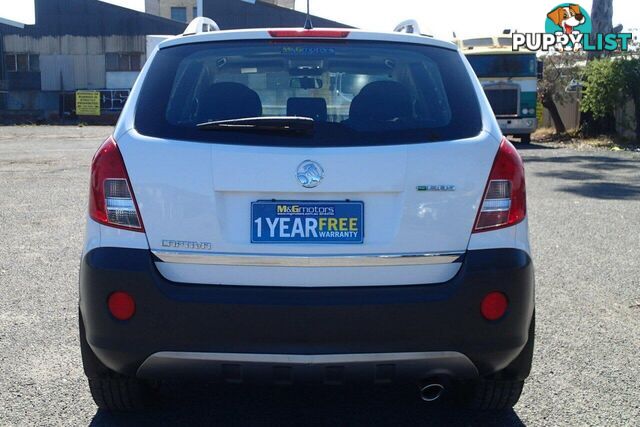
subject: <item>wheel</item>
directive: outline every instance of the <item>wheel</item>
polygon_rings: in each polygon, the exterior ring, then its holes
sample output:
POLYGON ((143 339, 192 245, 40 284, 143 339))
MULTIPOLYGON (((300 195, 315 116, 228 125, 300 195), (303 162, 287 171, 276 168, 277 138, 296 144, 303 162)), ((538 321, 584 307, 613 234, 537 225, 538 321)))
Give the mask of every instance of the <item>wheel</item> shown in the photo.
POLYGON ((113 376, 110 378, 88 378, 89 387, 93 400, 100 409, 113 412, 125 412, 141 410, 147 408, 151 401, 151 389, 147 384, 135 378, 113 376))
POLYGON ((526 144, 530 144, 531 142, 531 134, 521 134, 520 137, 521 143, 526 144))
POLYGON ((154 390, 151 384, 137 378, 120 375, 106 367, 95 355, 88 344, 81 313, 79 319, 80 342, 83 367, 88 380, 90 392, 95 403, 100 409, 113 412, 123 412, 141 410, 151 405, 154 390))
POLYGON ((473 383, 467 384, 463 392, 461 403, 467 408, 477 410, 500 410, 513 407, 518 401, 524 386, 524 380, 480 380, 473 383))
POLYGON ((458 397, 462 406, 477 410, 499 410, 513 407, 518 401, 524 386, 524 381, 531 371, 535 338, 535 310, 529 327, 527 343, 517 358, 504 369, 488 378, 466 383, 460 385, 458 397))

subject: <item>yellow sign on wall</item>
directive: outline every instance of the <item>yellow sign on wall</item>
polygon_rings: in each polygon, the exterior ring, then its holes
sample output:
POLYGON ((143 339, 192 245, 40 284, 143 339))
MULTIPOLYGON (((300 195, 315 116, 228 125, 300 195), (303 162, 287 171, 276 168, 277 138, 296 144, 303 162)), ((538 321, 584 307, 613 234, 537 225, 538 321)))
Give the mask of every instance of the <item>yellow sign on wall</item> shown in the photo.
POLYGON ((100 116, 100 92, 96 91, 76 91, 76 115, 96 116, 100 116))

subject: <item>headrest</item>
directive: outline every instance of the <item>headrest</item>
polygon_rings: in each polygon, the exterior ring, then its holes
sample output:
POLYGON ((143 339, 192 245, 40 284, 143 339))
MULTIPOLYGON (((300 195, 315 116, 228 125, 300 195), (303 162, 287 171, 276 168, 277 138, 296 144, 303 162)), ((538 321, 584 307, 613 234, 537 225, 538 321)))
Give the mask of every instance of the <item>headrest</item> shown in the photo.
POLYGON ((327 104, 325 98, 301 97, 295 97, 293 98, 289 98, 287 102, 287 115, 292 116, 309 117, 317 121, 327 121, 327 104))
POLYGON ((242 84, 233 82, 222 82, 211 85, 199 98, 198 117, 198 122, 217 121, 222 120, 237 119, 247 117, 256 117, 262 115, 262 104, 258 94, 253 90, 242 84))
POLYGON ((378 81, 367 84, 353 100, 350 107, 350 112, 349 119, 359 121, 387 121, 398 118, 411 118, 413 114, 412 98, 408 89, 400 83, 393 81, 378 81))

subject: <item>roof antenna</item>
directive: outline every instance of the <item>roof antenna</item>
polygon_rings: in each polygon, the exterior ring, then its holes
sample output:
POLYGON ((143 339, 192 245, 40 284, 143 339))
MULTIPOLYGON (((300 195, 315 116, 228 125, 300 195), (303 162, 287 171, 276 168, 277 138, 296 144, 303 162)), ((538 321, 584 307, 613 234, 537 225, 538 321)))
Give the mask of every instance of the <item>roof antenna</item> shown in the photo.
POLYGON ((311 20, 310 9, 310 0, 307 0, 307 13, 305 22, 304 27, 305 30, 309 30, 313 29, 313 25, 311 20))

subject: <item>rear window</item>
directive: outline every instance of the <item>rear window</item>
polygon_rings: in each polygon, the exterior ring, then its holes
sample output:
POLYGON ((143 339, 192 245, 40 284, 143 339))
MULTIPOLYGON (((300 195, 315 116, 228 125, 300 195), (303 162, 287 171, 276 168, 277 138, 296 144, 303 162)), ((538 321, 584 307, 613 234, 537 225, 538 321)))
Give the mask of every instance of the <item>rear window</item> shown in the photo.
POLYGON ((406 44, 351 41, 332 42, 266 41, 212 42, 176 46, 160 50, 151 65, 141 91, 136 109, 135 127, 142 134, 155 137, 198 141, 260 145, 307 146, 346 146, 427 142, 467 138, 477 135, 481 129, 481 114, 473 86, 457 51, 434 47, 406 44), (287 116, 308 117, 314 120, 314 131, 304 135, 297 134, 209 130, 199 129, 198 124, 215 121, 268 116, 287 116))

